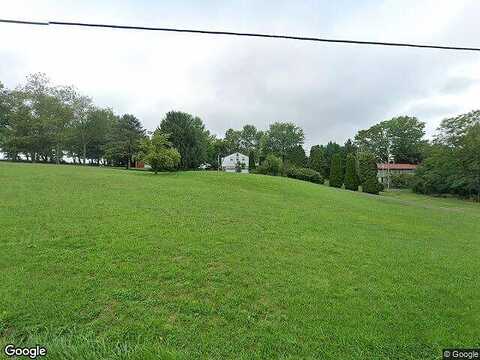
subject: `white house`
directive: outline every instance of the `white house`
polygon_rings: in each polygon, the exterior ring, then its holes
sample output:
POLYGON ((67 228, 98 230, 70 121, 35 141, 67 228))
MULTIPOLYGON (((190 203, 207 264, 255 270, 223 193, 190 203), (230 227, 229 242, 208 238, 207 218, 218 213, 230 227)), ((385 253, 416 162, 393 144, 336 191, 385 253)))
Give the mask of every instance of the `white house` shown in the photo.
POLYGON ((238 163, 241 168, 241 172, 244 173, 248 173, 249 171, 249 157, 240 153, 237 152, 222 158, 222 170, 226 171, 227 172, 236 172, 237 165, 238 163))

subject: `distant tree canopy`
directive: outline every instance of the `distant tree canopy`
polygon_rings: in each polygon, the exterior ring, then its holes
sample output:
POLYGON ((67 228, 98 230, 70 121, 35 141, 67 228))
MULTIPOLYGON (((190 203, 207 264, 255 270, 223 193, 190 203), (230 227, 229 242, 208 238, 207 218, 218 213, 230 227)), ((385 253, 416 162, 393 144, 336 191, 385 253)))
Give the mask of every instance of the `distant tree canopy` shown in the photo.
POLYGON ((422 158, 422 148, 427 142, 423 140, 425 124, 414 117, 403 116, 401 117, 396 117, 372 126, 368 129, 359 131, 355 137, 355 143, 361 151, 367 151, 374 154, 377 162, 389 162, 389 155, 396 163, 419 163, 422 158))
POLYGON ((0 94, 0 147, 9 159, 18 160, 23 156, 25 160, 61 163, 65 156, 70 157, 75 162, 86 164, 87 160, 91 163, 109 163, 113 165, 129 165, 127 160, 133 158, 140 139, 144 137, 145 132, 139 120, 131 115, 117 116, 109 109, 102 109, 94 106, 91 99, 78 93, 74 87, 68 86, 52 86, 45 74, 37 73, 27 77, 27 82, 14 90, 8 92, 2 87, 0 94))
POLYGON ((476 125, 480 124, 480 110, 477 110, 451 118, 444 119, 437 130, 437 133, 434 140, 434 143, 452 147, 461 146, 464 139, 470 129, 476 125))
POLYGON ((417 169, 413 182, 413 190, 425 194, 453 194, 473 198, 480 202, 480 110, 442 121, 432 146, 425 160, 417 169))
POLYGON ((119 118, 115 119, 112 124, 107 143, 105 146, 105 157, 111 161, 114 165, 125 165, 128 169, 131 162, 133 162, 140 149, 140 144, 143 139, 145 139, 145 132, 139 120, 134 115, 126 114, 119 118))
POLYGON ((197 169, 201 164, 207 161, 208 144, 210 136, 201 119, 180 111, 169 111, 161 122, 160 129, 164 134, 168 134, 169 138, 173 145, 179 152, 181 156, 181 169, 197 169))
POLYGON ((273 154, 281 158, 284 163, 288 155, 288 154, 298 150, 298 146, 302 146, 304 141, 304 133, 301 128, 292 123, 286 122, 276 122, 271 124, 266 134, 263 153, 273 154))
POLYGON ((305 167, 307 164, 308 160, 306 156, 305 151, 301 145, 297 145, 287 150, 285 157, 285 162, 287 162, 292 165, 299 167, 305 167))
POLYGON ((265 132, 248 123, 240 129, 228 129, 222 139, 209 132, 200 118, 182 111, 171 111, 162 119, 158 129, 149 137, 140 120, 132 114, 117 115, 111 109, 97 107, 91 98, 82 94, 74 86, 54 86, 44 73, 36 73, 28 76, 25 82, 11 91, 0 82, 0 150, 8 160, 59 163, 68 161, 80 164, 122 166, 129 167, 131 163, 142 159, 156 171, 176 169, 195 169, 206 163, 218 169, 222 157, 235 152, 240 152, 249 156, 249 168, 253 169, 258 165, 257 173, 281 174, 314 182, 329 178, 331 185, 356 190, 359 181, 365 192, 377 193, 381 187, 377 180, 376 162, 421 163, 412 179, 408 179, 415 191, 430 194, 448 193, 480 199, 480 109, 442 121, 432 142, 425 141, 425 124, 414 117, 402 116, 383 121, 357 133, 354 141, 348 139, 343 146, 331 141, 324 145, 312 145, 308 158, 303 147, 305 138, 303 129, 291 122, 273 122, 265 132))

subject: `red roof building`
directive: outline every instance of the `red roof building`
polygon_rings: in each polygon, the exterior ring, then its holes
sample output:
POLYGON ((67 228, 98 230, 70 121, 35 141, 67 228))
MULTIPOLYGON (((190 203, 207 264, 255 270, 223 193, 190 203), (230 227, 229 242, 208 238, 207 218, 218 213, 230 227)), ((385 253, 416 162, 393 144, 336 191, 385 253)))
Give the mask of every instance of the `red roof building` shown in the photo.
POLYGON ((392 175, 407 174, 414 174, 417 165, 413 164, 399 163, 381 163, 376 165, 378 170, 377 175, 379 182, 380 182, 389 187, 389 183, 392 175))
POLYGON ((391 164, 385 163, 379 163, 381 164, 377 164, 377 169, 380 170, 386 170, 390 169, 391 170, 410 171, 414 171, 417 167, 418 166, 414 164, 398 163, 389 163, 391 164))

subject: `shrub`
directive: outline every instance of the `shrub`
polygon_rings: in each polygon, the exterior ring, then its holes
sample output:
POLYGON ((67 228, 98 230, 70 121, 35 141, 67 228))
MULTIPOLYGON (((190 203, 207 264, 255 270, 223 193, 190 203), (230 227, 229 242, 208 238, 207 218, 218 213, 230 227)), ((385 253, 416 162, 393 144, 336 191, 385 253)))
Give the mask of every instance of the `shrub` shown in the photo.
POLYGON ((235 165, 235 170, 237 173, 241 173, 244 168, 245 170, 246 164, 242 162, 241 164, 238 160, 235 165))
POLYGON ((147 164, 151 166, 152 171, 156 174, 160 171, 173 171, 177 169, 180 164, 181 156, 179 152, 174 148, 168 147, 172 144, 168 141, 168 136, 156 130, 151 138, 144 139, 140 146, 140 153, 139 158, 147 164))
POLYGON ((359 182, 359 180, 356 167, 356 158, 354 154, 351 153, 347 155, 346 164, 345 178, 344 182, 345 184, 345 188, 349 190, 356 191, 358 190, 359 182))
POLYGON ((268 155, 267 157, 261 165, 257 167, 255 173, 267 175, 271 175, 276 176, 281 174, 282 170, 282 160, 277 157, 273 155, 268 155))
POLYGON ((414 176, 413 174, 392 174, 390 184, 392 188, 402 189, 411 188, 413 184, 413 180, 414 176))
POLYGON ((319 172, 316 171, 311 169, 305 168, 290 167, 287 171, 286 176, 287 174, 287 177, 301 180, 308 181, 314 183, 321 184, 323 183, 323 179, 319 172))
POLYGON ((376 178, 369 178, 363 183, 362 184, 362 191, 366 193, 374 194, 378 195, 380 191, 384 190, 383 189, 383 185, 381 183, 380 184, 376 178))
POLYGON ((342 158, 340 153, 336 153, 332 156, 331 167, 330 171, 329 184, 330 186, 339 188, 342 187, 343 183, 343 175, 342 158))

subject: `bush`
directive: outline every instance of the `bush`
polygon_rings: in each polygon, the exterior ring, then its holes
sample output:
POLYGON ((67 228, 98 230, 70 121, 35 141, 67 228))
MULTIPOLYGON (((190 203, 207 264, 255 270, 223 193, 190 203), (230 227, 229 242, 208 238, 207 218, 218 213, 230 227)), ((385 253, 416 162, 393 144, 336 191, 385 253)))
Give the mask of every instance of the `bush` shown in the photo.
POLYGON ((301 180, 308 181, 314 183, 321 184, 323 183, 323 179, 319 172, 316 171, 311 169, 305 168, 290 167, 287 171, 286 173, 287 177, 296 179, 301 180))
POLYGON ((354 154, 347 154, 346 165, 345 178, 344 182, 345 184, 345 188, 349 190, 356 191, 358 190, 359 182, 359 180, 356 167, 356 158, 354 154))
POLYGON ((363 183, 362 184, 362 191, 366 193, 374 194, 378 195, 380 191, 384 190, 384 186, 380 183, 378 182, 377 178, 370 177, 363 183))
POLYGON ((402 189, 411 188, 413 184, 414 175, 412 174, 392 174, 391 179, 390 186, 393 188, 402 189))
POLYGON ((282 160, 277 157, 273 155, 268 155, 261 165, 258 166, 255 172, 256 173, 260 174, 277 176, 281 174, 282 170, 282 160))
POLYGON ((343 173, 342 158, 340 153, 336 153, 332 156, 331 167, 330 171, 329 184, 330 186, 339 188, 342 187, 343 183, 343 173))
POLYGON ((413 192, 422 194, 426 194, 428 193, 426 189, 427 189, 426 181, 421 177, 419 176, 413 176, 412 180, 411 181, 411 188, 413 192))
POLYGON ((241 173, 245 168, 246 167, 245 163, 240 163, 238 160, 237 163, 235 165, 235 170, 237 173, 241 173))

